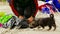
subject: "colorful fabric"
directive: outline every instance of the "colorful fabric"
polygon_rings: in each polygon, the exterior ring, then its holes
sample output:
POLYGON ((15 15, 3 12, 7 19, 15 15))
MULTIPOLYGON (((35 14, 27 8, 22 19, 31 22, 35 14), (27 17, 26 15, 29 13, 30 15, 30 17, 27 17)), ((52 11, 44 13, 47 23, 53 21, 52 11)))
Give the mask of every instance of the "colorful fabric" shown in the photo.
MULTIPOLYGON (((58 10, 60 13, 60 2, 59 4, 58 0, 51 0, 54 5, 55 5, 55 6, 58 10)), ((51 1, 49 0, 45 0, 47 1, 45 2, 51 1)))
POLYGON ((4 25, 0 23, 0 27, 2 27, 4 25))
POLYGON ((1 24, 5 24, 12 16, 13 15, 5 15, 1 17, 0 18, 0 22, 1 24))
POLYGON ((49 0, 45 0, 45 2, 51 1, 49 0))
POLYGON ((1 11, 0 13, 0 17, 1 17, 6 14, 5 13, 5 12, 1 11))
POLYGON ((41 9, 42 13, 47 13, 48 14, 56 12, 56 10, 54 6, 54 5, 47 3, 45 4, 40 6, 39 9, 40 11, 41 9))

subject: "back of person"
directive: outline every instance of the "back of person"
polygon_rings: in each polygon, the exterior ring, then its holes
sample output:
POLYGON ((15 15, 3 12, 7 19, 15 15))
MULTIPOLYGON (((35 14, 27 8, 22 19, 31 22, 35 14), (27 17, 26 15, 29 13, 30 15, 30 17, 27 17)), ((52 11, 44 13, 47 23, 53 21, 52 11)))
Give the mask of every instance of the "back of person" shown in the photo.
MULTIPOLYGON (((28 11, 29 12, 29 11, 32 12, 32 14, 35 12, 36 13, 36 11, 38 10, 38 3, 37 3, 37 0, 8 0, 9 3, 11 8, 14 14, 18 16, 20 13, 19 13, 20 11, 23 12, 21 11, 21 7, 23 10, 26 10, 26 9, 30 10, 28 11), (29 8, 29 9, 28 8, 29 8)), ((35 15, 35 14, 34 15, 35 15)))

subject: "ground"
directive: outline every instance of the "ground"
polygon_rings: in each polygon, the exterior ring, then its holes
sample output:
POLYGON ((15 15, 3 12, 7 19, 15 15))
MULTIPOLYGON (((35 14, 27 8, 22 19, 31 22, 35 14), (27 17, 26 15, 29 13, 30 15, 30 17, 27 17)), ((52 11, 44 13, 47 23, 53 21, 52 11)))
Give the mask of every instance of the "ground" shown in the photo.
MULTIPOLYGON (((60 13, 58 12, 59 13, 55 13, 54 15, 57 27, 57 28, 54 32, 52 27, 52 30, 48 31, 47 32, 48 27, 46 27, 46 28, 42 30, 40 28, 39 31, 36 27, 36 29, 29 29, 31 28, 23 29, 17 29, 15 28, 11 30, 8 28, 9 29, 1 28, 0 29, 0 34, 60 34, 60 13)), ((13 15, 11 8, 10 9, 9 5, 4 5, 0 4, 0 11, 3 11, 9 14, 10 13, 12 13, 13 15)), ((40 12, 38 12, 36 18, 44 17, 48 17, 48 15, 44 14, 43 14, 40 12)))

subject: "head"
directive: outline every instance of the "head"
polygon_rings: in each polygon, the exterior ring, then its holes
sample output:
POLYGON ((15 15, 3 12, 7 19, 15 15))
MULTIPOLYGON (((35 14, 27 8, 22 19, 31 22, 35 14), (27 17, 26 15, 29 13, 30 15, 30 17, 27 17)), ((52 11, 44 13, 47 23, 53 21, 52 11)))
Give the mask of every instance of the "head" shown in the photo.
POLYGON ((34 28, 38 26, 38 23, 35 21, 33 21, 30 25, 29 27, 32 28, 34 28))

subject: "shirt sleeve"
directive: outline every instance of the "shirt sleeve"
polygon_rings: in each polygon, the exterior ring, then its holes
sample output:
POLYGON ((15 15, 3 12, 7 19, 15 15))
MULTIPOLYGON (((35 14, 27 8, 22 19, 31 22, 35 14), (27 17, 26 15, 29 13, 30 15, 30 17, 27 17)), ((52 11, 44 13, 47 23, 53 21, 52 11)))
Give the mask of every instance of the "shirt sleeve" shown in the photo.
POLYGON ((13 13, 17 16, 19 16, 18 12, 17 11, 14 6, 14 0, 10 0, 9 2, 11 2, 9 4, 11 8, 13 13))

